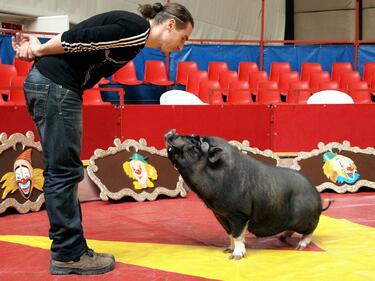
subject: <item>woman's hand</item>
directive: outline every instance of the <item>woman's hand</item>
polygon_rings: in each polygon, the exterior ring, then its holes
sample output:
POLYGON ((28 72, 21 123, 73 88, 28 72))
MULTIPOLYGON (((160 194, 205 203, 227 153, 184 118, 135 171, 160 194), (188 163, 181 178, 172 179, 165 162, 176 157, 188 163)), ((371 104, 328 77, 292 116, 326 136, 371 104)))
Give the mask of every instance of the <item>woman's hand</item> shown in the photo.
POLYGON ((40 55, 39 54, 38 52, 40 48, 41 44, 37 37, 33 35, 27 34, 15 33, 17 34, 13 37, 12 38, 12 46, 14 50, 16 53, 16 57, 21 59, 22 60, 32 61, 33 60, 40 55))

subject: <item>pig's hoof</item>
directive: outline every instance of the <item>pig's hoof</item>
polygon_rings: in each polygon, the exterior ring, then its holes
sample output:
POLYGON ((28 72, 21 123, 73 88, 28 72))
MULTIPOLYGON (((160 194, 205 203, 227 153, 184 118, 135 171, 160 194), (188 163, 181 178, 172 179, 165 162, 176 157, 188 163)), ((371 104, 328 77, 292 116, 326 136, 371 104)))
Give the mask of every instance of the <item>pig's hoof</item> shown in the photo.
POLYGON ((303 250, 309 245, 307 245, 303 243, 299 243, 297 247, 295 248, 298 250, 303 250))
POLYGON ((233 249, 232 249, 229 247, 223 250, 225 251, 222 252, 227 253, 233 253, 233 249))
POLYGON ((239 260, 247 256, 246 255, 246 254, 241 255, 237 255, 233 254, 229 256, 229 259, 235 260, 239 260))

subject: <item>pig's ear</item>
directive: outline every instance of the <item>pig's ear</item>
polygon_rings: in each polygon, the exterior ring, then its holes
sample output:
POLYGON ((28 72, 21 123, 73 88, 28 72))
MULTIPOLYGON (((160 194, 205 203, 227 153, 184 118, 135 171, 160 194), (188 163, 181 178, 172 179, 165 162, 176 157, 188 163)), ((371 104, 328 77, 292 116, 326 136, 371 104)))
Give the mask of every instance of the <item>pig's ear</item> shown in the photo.
POLYGON ((211 164, 215 163, 220 160, 222 155, 223 151, 221 148, 217 147, 210 147, 209 152, 208 159, 211 164))

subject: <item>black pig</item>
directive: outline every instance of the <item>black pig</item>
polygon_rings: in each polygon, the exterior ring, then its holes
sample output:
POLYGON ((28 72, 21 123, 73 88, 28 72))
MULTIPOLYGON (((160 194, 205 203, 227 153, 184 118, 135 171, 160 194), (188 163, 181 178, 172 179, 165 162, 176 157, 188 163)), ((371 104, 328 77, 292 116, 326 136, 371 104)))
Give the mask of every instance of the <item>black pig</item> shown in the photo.
POLYGON ((282 233, 279 239, 284 239, 296 232, 302 235, 297 248, 301 250, 307 247, 311 241, 312 235, 317 226, 321 212, 327 209, 331 203, 323 210, 320 194, 309 180, 299 172, 291 169, 277 167, 265 164, 243 153, 223 139, 215 137, 185 136, 178 135, 174 129, 165 135, 168 157, 179 172, 186 183, 204 202, 213 212, 229 236, 231 244, 224 252, 231 253, 230 258, 241 259, 246 253, 244 239, 246 229, 258 237, 264 237, 282 233))

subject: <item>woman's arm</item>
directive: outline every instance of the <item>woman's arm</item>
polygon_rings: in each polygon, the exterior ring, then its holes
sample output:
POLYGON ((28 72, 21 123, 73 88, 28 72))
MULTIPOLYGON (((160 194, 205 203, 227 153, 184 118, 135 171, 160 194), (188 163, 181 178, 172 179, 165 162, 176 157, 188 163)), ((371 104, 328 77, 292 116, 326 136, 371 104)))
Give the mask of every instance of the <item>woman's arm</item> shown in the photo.
POLYGON ((12 38, 12 46, 16 53, 16 57, 25 60, 31 61, 38 57, 48 55, 61 54, 65 52, 62 46, 61 41, 61 34, 55 36, 45 43, 41 44, 37 37, 33 35, 27 34, 16 34, 16 36, 12 38))

